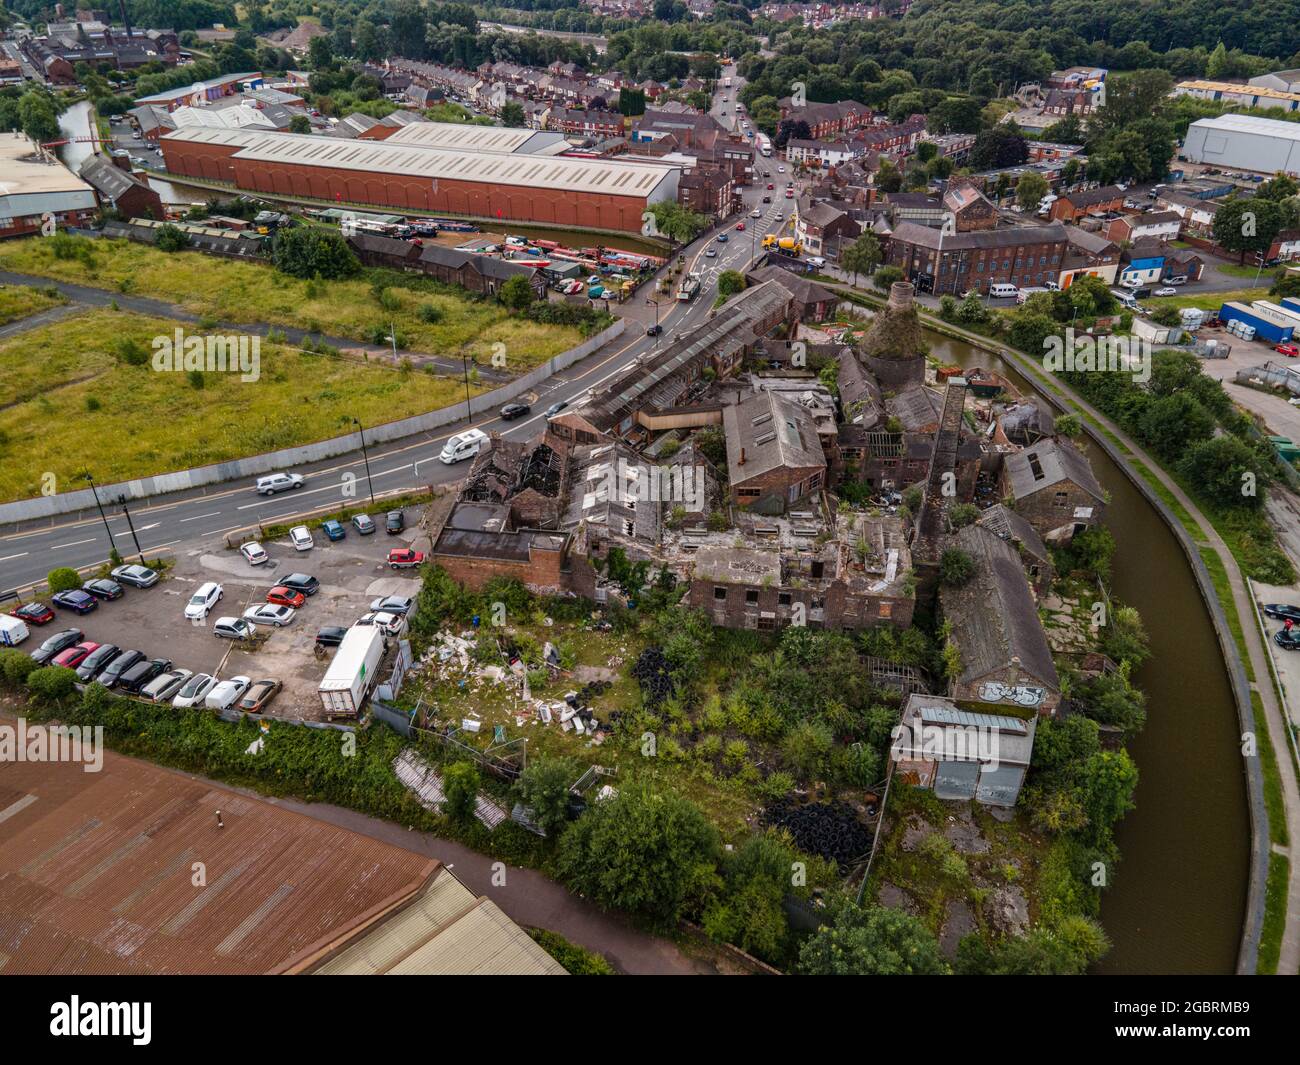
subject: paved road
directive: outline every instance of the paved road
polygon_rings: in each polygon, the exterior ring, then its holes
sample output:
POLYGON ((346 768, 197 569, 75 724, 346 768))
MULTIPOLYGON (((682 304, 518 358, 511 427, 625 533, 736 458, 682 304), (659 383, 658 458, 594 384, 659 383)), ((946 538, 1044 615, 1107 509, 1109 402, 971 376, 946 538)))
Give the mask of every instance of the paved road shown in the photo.
MULTIPOLYGON (((376 497, 375 511, 382 510, 382 495, 396 495, 429 485, 447 484, 463 476, 463 467, 447 467, 436 460, 446 439, 467 427, 464 421, 444 429, 369 448, 369 479, 364 456, 359 451, 296 469, 308 479, 304 489, 272 497, 256 496, 251 482, 226 483, 130 503, 130 514, 141 549, 150 554, 312 510, 329 512, 365 499, 369 488, 376 497), (355 479, 356 497, 344 497, 342 485, 355 479)), ((633 327, 615 342, 545 382, 532 396, 534 414, 512 423, 481 414, 473 424, 484 431, 497 431, 512 439, 527 439, 543 429, 543 411, 558 400, 572 400, 616 375, 632 361, 708 317, 716 294, 716 276, 725 269, 745 270, 762 237, 786 211, 780 199, 757 221, 745 214, 732 217, 719 231, 730 238, 721 244, 713 234, 686 249, 688 267, 704 273, 704 290, 693 303, 678 303, 670 296, 657 298, 662 337, 648 338, 643 325, 654 320, 655 309, 642 300, 619 310, 633 327), (751 232, 735 232, 738 222, 755 229, 752 240, 743 239, 751 232)), ((60 566, 83 568, 101 565, 109 556, 110 534, 94 509, 10 528, 0 538, 0 592, 22 589, 42 580, 50 569, 60 566)), ((134 541, 121 508, 104 502, 113 543, 125 558, 134 554, 134 541)), ((764 193, 760 185, 746 194, 756 202, 764 193)), ((116 296, 121 306, 137 298, 116 296)))

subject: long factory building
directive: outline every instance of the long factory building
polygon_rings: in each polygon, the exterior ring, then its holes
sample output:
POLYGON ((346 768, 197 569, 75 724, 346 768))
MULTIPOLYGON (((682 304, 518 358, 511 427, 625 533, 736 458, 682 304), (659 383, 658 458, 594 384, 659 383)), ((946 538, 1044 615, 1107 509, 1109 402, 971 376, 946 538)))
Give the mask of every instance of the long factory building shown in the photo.
POLYGON ((349 140, 246 129, 180 128, 159 139, 169 173, 226 182, 250 193, 304 197, 361 206, 464 215, 524 222, 640 232, 648 204, 676 198, 681 168, 648 161, 638 162, 561 157, 568 143, 556 134, 449 123, 415 123, 381 141, 349 140))

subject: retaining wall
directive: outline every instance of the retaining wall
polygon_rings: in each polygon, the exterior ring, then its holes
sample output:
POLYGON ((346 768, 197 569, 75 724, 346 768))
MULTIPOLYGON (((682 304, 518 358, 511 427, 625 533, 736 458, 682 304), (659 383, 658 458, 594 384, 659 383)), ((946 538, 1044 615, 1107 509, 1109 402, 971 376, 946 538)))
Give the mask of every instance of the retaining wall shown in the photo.
MULTIPOLYGON (((133 501, 232 480, 247 479, 360 450, 360 434, 352 433, 336 438, 217 464, 97 487, 101 501, 123 497, 133 501)), ((473 397, 468 406, 475 415, 517 398, 551 376, 575 364, 624 332, 626 323, 621 318, 606 329, 521 376, 493 390, 473 397)), ((0 526, 95 508, 93 492, 89 487, 75 491, 0 504, 0 526)), ((453 424, 465 416, 465 403, 458 403, 432 412, 365 428, 367 445, 406 438, 453 424)))

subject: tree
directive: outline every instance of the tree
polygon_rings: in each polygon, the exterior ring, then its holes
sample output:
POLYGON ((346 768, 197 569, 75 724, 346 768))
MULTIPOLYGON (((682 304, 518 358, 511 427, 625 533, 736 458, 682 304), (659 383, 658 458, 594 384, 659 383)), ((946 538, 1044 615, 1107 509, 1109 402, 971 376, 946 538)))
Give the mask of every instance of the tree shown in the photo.
POLYGON ((191 242, 188 234, 173 224, 166 223, 158 228, 156 239, 156 246, 159 250, 170 253, 186 249, 190 246, 191 242))
POLYGON ((534 302, 536 296, 529 279, 520 273, 510 277, 503 283, 498 291, 498 300, 512 312, 523 312, 534 302))
POLYGON ((581 773, 578 764, 571 759, 541 755, 531 759, 516 784, 516 792, 521 802, 531 809, 533 820, 549 835, 554 835, 567 824, 570 788, 581 773))
POLYGON ((1079 437, 1083 430, 1082 422, 1077 414, 1065 414, 1055 419, 1054 427, 1056 435, 1071 439, 1079 437))
POLYGON ((502 123, 505 127, 514 128, 523 128, 526 124, 526 116, 523 106, 516 101, 510 101, 503 106, 500 113, 502 123))
POLYGON ((919 919, 893 909, 877 907, 861 909, 853 905, 845 905, 831 925, 822 927, 805 942, 800 952, 799 970, 806 975, 942 975, 950 971, 939 951, 937 942, 919 919))
POLYGON ((1269 478, 1262 463, 1251 449, 1236 437, 1225 435, 1192 444, 1178 465, 1178 472, 1191 483, 1197 485, 1203 495, 1213 503, 1226 507, 1259 508, 1263 501, 1263 489, 1269 478))
POLYGON ((620 89, 618 101, 618 109, 621 114, 632 117, 644 114, 646 109, 646 95, 644 90, 630 87, 624 87, 620 89))
POLYGON ((308 48, 309 64, 312 70, 318 71, 330 69, 334 63, 334 54, 330 39, 325 36, 319 36, 311 39, 308 48))
POLYGON ((1092 754, 1082 769, 1082 799, 1094 840, 1101 842, 1109 840, 1112 826, 1134 806, 1132 798, 1138 779, 1138 770, 1125 750, 1114 751, 1104 750, 1092 754))
POLYGON ((969 553, 959 548, 947 548, 940 557, 940 579, 943 584, 957 586, 967 583, 975 573, 975 561, 969 553))
POLYGON ((717 282, 717 290, 719 295, 725 299, 737 294, 745 289, 746 284, 744 276, 741 272, 734 270, 726 270, 719 274, 717 282))
POLYGON ((850 271, 855 285, 859 274, 871 274, 881 262, 883 252, 877 235, 869 230, 864 232, 841 252, 841 267, 845 270, 850 271))
POLYGON ((1192 443, 1208 439, 1215 429, 1215 418, 1192 395, 1182 392, 1159 397, 1147 405, 1138 422, 1138 430, 1143 439, 1159 453, 1170 458, 1180 457, 1192 443))
POLYGON ((1043 198, 1049 191, 1048 181, 1038 173, 1030 171, 1022 174, 1016 186, 1016 202, 1024 210, 1036 209, 1043 198))
POLYGON ((80 589, 82 585, 82 579, 75 568, 67 567, 60 567, 50 571, 47 575, 47 583, 51 594, 80 589))
POLYGON ((829 759, 834 743, 834 736, 826 725, 819 721, 801 721, 789 731, 782 745, 782 752, 784 760, 802 781, 812 781, 824 779, 829 768, 829 759))
POLYGON ((296 114, 292 116, 289 128, 289 132, 296 134, 309 134, 311 131, 311 123, 309 118, 304 114, 296 114))
POLYGON ((479 771, 472 761, 460 761, 445 767, 443 774, 443 790, 445 798, 442 811, 454 820, 466 823, 473 817, 480 783, 479 771))
POLYGON ((1248 200, 1234 196, 1224 202, 1216 212, 1212 224, 1212 230, 1215 242, 1227 250, 1239 252, 1240 262, 1244 264, 1247 252, 1265 253, 1281 228, 1281 213, 1275 201, 1256 197, 1248 200))
POLYGON ((698 902, 716 883, 716 865, 721 845, 716 830, 695 804, 672 793, 655 794, 643 783, 623 787, 616 796, 597 803, 564 833, 556 853, 556 869, 569 886, 604 907, 621 909, 645 918, 664 928, 674 926, 688 905, 698 902))
POLYGON ((894 283, 904 280, 904 274, 900 268, 892 266, 886 266, 875 270, 873 277, 873 285, 879 290, 887 293, 894 283))
POLYGON ((292 276, 303 278, 339 279, 353 276, 360 271, 360 263, 340 232, 316 226, 305 226, 278 231, 274 241, 272 255, 276 268, 292 276))
POLYGON ((1028 150, 1026 140, 1019 128, 1012 123, 1004 123, 978 134, 971 155, 971 167, 977 170, 996 169, 1017 166, 1028 160, 1028 150))

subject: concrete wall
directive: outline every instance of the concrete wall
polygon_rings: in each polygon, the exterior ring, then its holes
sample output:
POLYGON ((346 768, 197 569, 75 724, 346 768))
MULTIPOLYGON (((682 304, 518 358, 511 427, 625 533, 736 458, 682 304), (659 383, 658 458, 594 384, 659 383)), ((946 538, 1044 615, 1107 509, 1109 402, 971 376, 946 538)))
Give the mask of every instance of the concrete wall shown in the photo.
MULTIPOLYGON (((97 487, 102 500, 124 495, 132 501, 227 481, 250 478, 360 450, 360 435, 354 432, 344 436, 228 462, 97 487)), ((626 324, 621 318, 607 329, 508 383, 471 399, 470 410, 476 414, 488 411, 523 394, 556 373, 576 363, 623 333, 626 324)), ((94 508, 95 501, 90 487, 76 491, 0 504, 0 526, 94 508)), ((455 423, 464 416, 465 406, 460 403, 421 415, 365 428, 367 445, 401 439, 455 423)))

